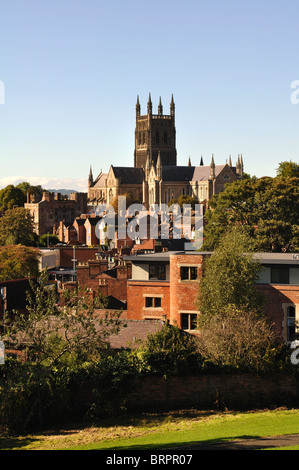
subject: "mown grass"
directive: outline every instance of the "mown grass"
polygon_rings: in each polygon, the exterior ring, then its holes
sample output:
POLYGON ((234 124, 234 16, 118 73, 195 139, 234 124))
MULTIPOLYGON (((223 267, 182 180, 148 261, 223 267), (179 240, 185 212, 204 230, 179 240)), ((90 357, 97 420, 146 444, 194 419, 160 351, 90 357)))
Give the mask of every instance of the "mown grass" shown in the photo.
POLYGON ((279 409, 247 412, 224 412, 189 410, 184 410, 158 414, 151 413, 143 414, 138 416, 124 417, 117 420, 104 420, 100 425, 83 428, 73 428, 56 431, 54 430, 38 434, 0 439, 0 450, 64 450, 111 449, 116 450, 125 449, 135 450, 167 448, 206 442, 225 441, 240 439, 291 434, 299 434, 299 409, 279 409))

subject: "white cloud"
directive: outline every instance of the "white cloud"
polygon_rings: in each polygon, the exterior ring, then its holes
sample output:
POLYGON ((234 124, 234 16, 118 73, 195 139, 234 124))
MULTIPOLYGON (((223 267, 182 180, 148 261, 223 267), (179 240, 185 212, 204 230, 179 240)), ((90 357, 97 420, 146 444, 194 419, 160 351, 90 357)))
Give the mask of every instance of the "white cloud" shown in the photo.
POLYGON ((3 188, 10 184, 16 185, 20 183, 26 181, 33 185, 40 185, 46 189, 71 189, 83 192, 87 192, 87 178, 55 178, 41 177, 33 176, 35 177, 19 176, 8 176, 0 178, 0 188, 3 188))

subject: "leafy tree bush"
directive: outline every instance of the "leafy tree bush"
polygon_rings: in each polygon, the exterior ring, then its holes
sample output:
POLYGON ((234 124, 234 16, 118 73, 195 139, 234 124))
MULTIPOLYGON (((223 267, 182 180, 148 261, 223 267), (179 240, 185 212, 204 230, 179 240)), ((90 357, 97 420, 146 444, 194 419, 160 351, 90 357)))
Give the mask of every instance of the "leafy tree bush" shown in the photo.
POLYGON ((282 177, 266 178, 248 178, 226 185, 225 190, 217 195, 213 196, 209 202, 209 208, 205 215, 204 241, 203 250, 212 251, 217 247, 224 233, 232 226, 243 226, 257 251, 276 252, 290 252, 297 251, 299 247, 298 225, 299 215, 299 177, 280 178, 282 177))
POLYGON ((87 290, 65 291, 65 301, 63 307, 59 308, 55 285, 48 284, 48 277, 47 272, 43 271, 39 279, 32 283, 31 290, 27 297, 26 312, 16 312, 12 315, 8 314, 5 324, 7 328, 4 340, 9 344, 11 349, 26 349, 28 359, 50 367, 82 362, 91 358, 96 358, 108 345, 109 336, 118 332, 120 327, 119 312, 108 313, 103 310, 98 314, 95 309, 104 309, 104 304, 101 298, 92 299, 88 294, 87 290))
POLYGON ((19 245, 8 245, 4 246, 0 246, 0 281, 3 281, 28 277, 37 277, 39 274, 39 251, 35 248, 19 245))
POLYGON ((0 210, 5 210, 12 209, 17 206, 22 207, 26 201, 26 196, 22 190, 22 189, 11 184, 0 190, 0 210))
POLYGON ((70 367, 50 367, 30 361, 24 363, 8 357, 4 365, 0 365, 0 433, 18 434, 55 425, 62 425, 70 421, 97 420, 102 417, 120 413, 126 410, 127 399, 137 373, 136 358, 127 351, 115 353, 103 354, 97 361, 75 364, 70 367))
POLYGON ((276 335, 271 323, 265 318, 255 313, 250 312, 229 307, 210 317, 204 322, 201 329, 201 333, 197 340, 198 350, 205 364, 205 367, 209 366, 219 370, 228 370, 238 371, 238 370, 259 372, 267 370, 274 357, 274 352, 277 348, 276 335))
POLYGON ((36 238, 34 230, 34 224, 33 219, 29 211, 22 207, 17 207, 6 211, 0 219, 0 245, 12 245, 21 244, 27 246, 35 246, 36 238))
POLYGON ((180 195, 179 197, 175 199, 171 199, 168 204, 169 207, 174 204, 178 204, 182 209, 184 205, 191 205, 191 208, 194 209, 196 204, 200 203, 199 202, 197 199, 191 196, 185 195, 180 195))
POLYGON ((284 178, 291 177, 299 177, 299 165, 291 160, 289 161, 280 162, 277 171, 277 176, 280 177, 284 178))
POLYGON ((38 240, 38 245, 42 247, 47 247, 49 243, 49 246, 53 245, 57 245, 55 244, 59 243, 59 237, 53 234, 43 234, 45 235, 41 235, 38 240))
POLYGON ((196 345, 193 337, 181 330, 177 326, 166 323, 162 329, 156 333, 148 336, 147 340, 144 345, 140 349, 140 357, 147 373, 165 376, 171 376, 194 373, 198 367, 198 357, 196 351, 196 345))
POLYGON ((4 365, 0 365, 0 430, 2 433, 19 434, 45 426, 54 425, 62 421, 66 416, 70 417, 69 398, 67 386, 67 377, 60 371, 59 375, 56 371, 29 361, 24 362, 11 358, 7 358, 4 365))
POLYGON ((91 418, 96 420, 104 416, 122 413, 126 411, 128 396, 134 385, 134 381, 138 374, 138 367, 135 355, 128 351, 121 351, 104 355, 95 363, 89 365, 85 370, 88 374, 88 379, 84 381, 82 385, 85 389, 87 382, 90 386, 90 395, 86 401, 87 407, 85 417, 91 418))
POLYGON ((225 310, 231 306, 246 311, 262 311, 263 305, 263 298, 255 286, 261 268, 258 260, 253 259, 252 244, 250 237, 248 236, 243 227, 236 227, 232 226, 222 238, 218 247, 211 256, 204 264, 203 275, 200 281, 199 286, 198 304, 202 323, 207 316, 218 314, 225 310))

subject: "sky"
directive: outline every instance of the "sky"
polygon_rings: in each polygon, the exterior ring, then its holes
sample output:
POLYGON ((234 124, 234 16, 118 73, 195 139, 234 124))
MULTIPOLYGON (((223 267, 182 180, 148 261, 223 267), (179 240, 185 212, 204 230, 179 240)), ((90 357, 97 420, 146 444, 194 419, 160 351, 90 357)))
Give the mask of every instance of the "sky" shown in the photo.
POLYGON ((131 0, 11 0, 0 4, 0 187, 25 181, 48 188, 63 188, 86 191, 90 164, 95 177, 101 171, 108 172, 110 166, 134 166, 135 107, 138 94, 142 113, 146 114, 148 97, 150 92, 155 114, 160 95, 164 113, 168 115, 172 93, 176 108, 176 141, 178 165, 186 165, 190 156, 192 165, 199 165, 202 155, 205 164, 210 164, 212 153, 216 164, 225 164, 230 154, 234 164, 242 153, 245 172, 258 176, 275 176, 279 162, 287 160, 299 162, 299 2, 295 0, 253 0, 246 2, 238 0, 153 0, 146 2, 131 0))

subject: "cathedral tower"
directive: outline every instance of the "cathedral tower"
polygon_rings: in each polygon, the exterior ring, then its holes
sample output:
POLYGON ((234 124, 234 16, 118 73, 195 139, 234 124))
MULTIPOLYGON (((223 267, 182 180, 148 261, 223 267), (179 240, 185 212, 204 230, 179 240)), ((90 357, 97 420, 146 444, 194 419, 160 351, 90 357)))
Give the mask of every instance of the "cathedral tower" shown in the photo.
POLYGON ((147 114, 142 116, 139 100, 137 96, 136 113, 135 142, 134 161, 134 167, 144 167, 145 169, 147 158, 156 165, 159 153, 161 165, 170 166, 176 166, 177 162, 176 143, 175 116, 175 108, 174 101, 172 96, 169 115, 163 115, 163 109, 162 102, 160 97, 157 114, 153 114, 151 96, 150 94, 147 105, 147 114))

